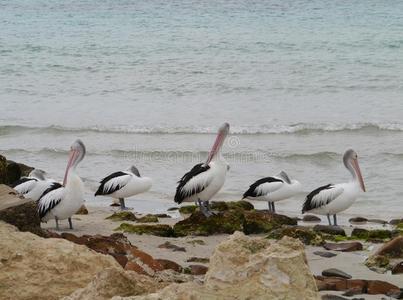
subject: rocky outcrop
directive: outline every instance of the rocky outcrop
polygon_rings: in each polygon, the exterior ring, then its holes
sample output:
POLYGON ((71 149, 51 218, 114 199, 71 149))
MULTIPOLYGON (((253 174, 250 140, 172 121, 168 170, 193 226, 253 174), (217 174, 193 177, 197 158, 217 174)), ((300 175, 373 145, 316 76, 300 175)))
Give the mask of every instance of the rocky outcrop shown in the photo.
POLYGON ((57 299, 70 294, 77 289, 85 287, 93 278, 97 273, 107 268, 122 269, 112 257, 100 254, 93 251, 84 246, 78 245, 62 239, 45 239, 28 232, 20 232, 13 226, 0 221, 0 299, 20 300, 25 299, 57 299))
POLYGON ((37 206, 35 202, 29 199, 24 198, 16 195, 16 192, 11 188, 5 185, 0 185, 0 220, 16 226, 19 230, 24 231, 28 231, 36 234, 42 236, 47 236, 46 232, 41 229, 40 224, 40 219, 37 213, 37 206))
POLYGON ((19 179, 20 179, 21 176, 28 176, 28 175, 33 169, 33 168, 26 165, 7 160, 4 156, 0 155, 0 184, 10 184, 14 182, 19 179))
POLYGON ((276 230, 273 230, 268 236, 269 239, 280 239, 286 236, 298 239, 306 245, 322 246, 325 242, 325 240, 320 232, 316 232, 312 229, 307 227, 299 226, 284 226, 276 230))
POLYGON ((133 233, 141 235, 142 234, 147 234, 165 237, 173 237, 175 236, 174 229, 170 226, 166 224, 148 225, 135 225, 127 223, 122 223, 119 227, 114 230, 118 231, 122 231, 128 233, 133 233))
POLYGON ((276 243, 263 238, 250 238, 239 232, 237 232, 217 246, 210 260, 210 267, 207 273, 203 284, 192 282, 181 284, 173 284, 156 293, 128 298, 114 297, 113 300, 124 299, 141 300, 152 299, 192 299, 196 300, 207 299, 251 299, 252 294, 254 299, 320 299, 316 287, 314 279, 310 272, 306 262, 303 245, 297 240, 286 237, 276 243))
POLYGON ((141 275, 133 272, 115 268, 110 268, 99 272, 87 286, 77 290, 69 296, 63 298, 63 300, 91 300, 95 299, 100 300, 108 300, 115 296, 132 296, 151 293, 167 285, 156 281, 147 276, 141 275))
POLYGON ((403 236, 399 236, 388 242, 381 247, 376 253, 376 255, 380 255, 389 257, 390 258, 403 258, 403 236))

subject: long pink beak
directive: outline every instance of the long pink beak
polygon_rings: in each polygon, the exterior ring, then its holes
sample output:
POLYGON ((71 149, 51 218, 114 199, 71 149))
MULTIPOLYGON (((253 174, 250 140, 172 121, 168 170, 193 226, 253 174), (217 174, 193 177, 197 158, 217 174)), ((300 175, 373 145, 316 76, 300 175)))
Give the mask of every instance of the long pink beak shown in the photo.
POLYGON ((63 186, 67 185, 66 184, 69 171, 70 170, 72 165, 75 160, 78 153, 78 151, 76 150, 71 150, 70 153, 68 162, 65 173, 63 182, 63 186))
POLYGON ((353 167, 355 170, 361 187, 362 191, 366 192, 366 188, 365 187, 364 182, 359 165, 358 161, 357 159, 353 159, 353 167))

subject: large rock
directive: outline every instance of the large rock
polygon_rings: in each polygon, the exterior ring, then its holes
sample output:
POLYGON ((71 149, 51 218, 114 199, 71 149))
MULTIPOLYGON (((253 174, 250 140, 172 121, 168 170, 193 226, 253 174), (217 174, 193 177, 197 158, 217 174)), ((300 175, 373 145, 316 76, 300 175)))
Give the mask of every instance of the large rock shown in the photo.
POLYGON ((326 242, 320 232, 316 232, 312 229, 307 227, 299 226, 284 226, 280 228, 272 231, 268 236, 269 239, 280 239, 286 236, 298 239, 303 243, 307 245, 311 245, 318 246, 322 245, 326 242))
POLYGON ((7 160, 4 156, 0 155, 0 184, 10 184, 14 182, 19 179, 20 179, 21 176, 28 176, 28 175, 34 168, 31 167, 24 164, 14 162, 14 161, 7 160))
POLYGON ((154 294, 126 298, 114 297, 113 300, 124 299, 142 300, 149 299, 162 299, 166 300, 175 299, 209 300, 228 299, 295 299, 316 300, 320 299, 313 277, 307 265, 303 245, 297 240, 286 237, 276 243, 263 238, 251 238, 239 232, 237 232, 217 246, 210 260, 210 266, 203 284, 193 282, 182 284, 173 284, 154 294))
POLYGON ((399 236, 390 241, 386 243, 377 251, 375 255, 388 256, 386 257, 395 258, 403 258, 403 236, 399 236))
POLYGON ((85 287, 74 292, 69 296, 63 298, 63 300, 91 300, 95 299, 100 300, 108 300, 115 296, 131 296, 152 293, 167 285, 163 283, 159 283, 147 276, 141 275, 134 272, 114 268, 110 268, 104 270, 97 274, 93 280, 85 287))
POLYGON ((7 170, 7 162, 5 157, 1 155, 0 156, 0 184, 6 184, 8 183, 7 170))
POLYGON ((267 233, 275 229, 279 228, 283 225, 297 225, 297 221, 284 215, 275 214, 264 211, 244 211, 244 217, 243 230, 245 234, 250 234, 267 233))
POLYGON ((313 228, 314 231, 324 233, 324 234, 335 235, 346 236, 344 229, 338 226, 322 225, 315 225, 313 228))
POLYGON ((345 243, 328 243, 324 244, 324 248, 327 250, 338 251, 345 252, 358 251, 363 250, 363 245, 359 242, 347 242, 345 243))
POLYGON ((33 233, 37 234, 41 236, 46 236, 46 232, 41 229, 40 224, 40 220, 39 216, 37 212, 37 206, 35 202, 29 199, 17 196, 15 191, 11 188, 5 185, 0 185, 0 220, 6 222, 15 226, 22 231, 29 231, 33 233))
POLYGON ((0 221, 0 299, 11 299, 15 300, 30 299, 59 299, 70 294, 77 289, 85 287, 93 278, 97 273, 107 268, 122 269, 111 256, 102 255, 91 250, 84 246, 78 245, 62 239, 45 239, 28 232, 20 232, 13 226, 0 221))

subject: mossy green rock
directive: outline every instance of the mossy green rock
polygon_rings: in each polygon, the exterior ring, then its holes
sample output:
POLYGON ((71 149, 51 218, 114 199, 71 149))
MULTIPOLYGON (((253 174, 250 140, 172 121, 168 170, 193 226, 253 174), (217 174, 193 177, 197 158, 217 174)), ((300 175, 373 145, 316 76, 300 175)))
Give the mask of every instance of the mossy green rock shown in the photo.
POLYGON ((388 257, 381 255, 372 255, 374 256, 370 256, 365 262, 365 265, 369 268, 388 268, 390 261, 388 257))
POLYGON ((355 238, 365 240, 383 240, 392 238, 392 232, 388 230, 381 229, 373 230, 369 230, 358 228, 356 228, 352 231, 351 238, 355 238))
POLYGON ((298 225, 296 220, 283 215, 275 214, 270 213, 265 211, 244 211, 244 215, 243 232, 246 234, 253 234, 266 233, 270 232, 275 229, 282 227, 282 225, 298 225))
POLYGON ((7 172, 7 162, 5 157, 1 155, 0 156, 0 184, 6 184, 8 183, 7 172))
POLYGON ((242 212, 238 210, 231 210, 220 213, 207 218, 199 211, 194 212, 190 217, 175 224, 173 228, 177 236, 197 235, 206 236, 216 234, 231 234, 236 231, 242 231, 243 227, 243 222, 244 218, 242 212))
POLYGON ((144 234, 154 235, 158 236, 167 237, 171 237, 175 236, 173 228, 170 226, 165 224, 149 225, 134 225, 126 223, 122 223, 119 227, 114 230, 117 231, 123 231, 127 233, 133 233, 141 235, 144 234))
POLYGON ((321 233, 313 231, 311 228, 299 226, 285 226, 275 230, 270 233, 266 238, 273 239, 280 239, 285 236, 292 237, 298 239, 303 243, 307 245, 322 246, 325 242, 325 241, 321 233))
POLYGON ((150 214, 148 214, 142 217, 137 219, 138 222, 143 223, 154 223, 158 222, 158 217, 154 215, 150 214))
POLYGON ((198 207, 194 205, 189 205, 187 206, 183 206, 179 208, 179 212, 182 214, 191 214, 195 212, 198 207))
POLYGON ((223 202, 225 201, 213 202, 211 204, 211 209, 213 210, 224 211, 234 209, 239 209, 249 211, 254 209, 254 206, 250 203, 248 201, 242 200, 240 201, 235 201, 223 202))
POLYGON ((400 230, 403 230, 403 222, 402 222, 398 224, 397 224, 396 228, 400 230))
POLYGON ((136 221, 137 219, 133 213, 129 211, 118 211, 120 212, 116 212, 112 215, 106 218, 114 221, 136 221))

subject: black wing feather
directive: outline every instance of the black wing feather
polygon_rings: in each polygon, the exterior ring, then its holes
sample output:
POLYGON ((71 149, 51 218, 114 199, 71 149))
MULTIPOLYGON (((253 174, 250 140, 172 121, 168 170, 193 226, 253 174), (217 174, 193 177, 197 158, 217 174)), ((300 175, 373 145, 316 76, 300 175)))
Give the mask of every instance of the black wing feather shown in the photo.
POLYGON ((265 183, 279 182, 283 182, 283 180, 277 178, 271 177, 266 177, 258 180, 250 186, 248 190, 243 194, 243 198, 252 197, 258 197, 263 195, 263 194, 258 192, 257 189, 258 186, 265 183))
POLYGON ((176 189, 176 193, 174 199, 175 202, 179 204, 183 202, 184 199, 193 195, 199 193, 204 190, 205 187, 198 187, 194 190, 190 192, 183 189, 187 182, 197 175, 206 171, 210 169, 210 166, 203 164, 205 163, 201 163, 196 165, 188 172, 178 181, 178 185, 176 189))
POLYGON ((322 186, 314 190, 306 196, 306 199, 303 205, 302 212, 303 213, 304 213, 313 209, 318 208, 312 201, 313 197, 320 193, 321 191, 331 189, 335 187, 331 184, 327 184, 327 185, 322 186))
POLYGON ((95 194, 95 196, 100 195, 107 195, 111 194, 116 191, 122 188, 124 186, 117 185, 114 187, 109 188, 108 190, 104 191, 105 184, 110 180, 117 177, 123 176, 127 176, 128 174, 121 171, 119 171, 111 174, 104 178, 100 181, 100 185, 98 189, 95 194))
POLYGON ((61 202, 61 199, 54 199, 50 201, 47 205, 41 205, 40 200, 43 197, 47 194, 52 191, 60 188, 63 187, 60 183, 56 182, 54 182, 49 188, 45 190, 41 196, 38 201, 39 202, 38 209, 38 213, 41 220, 50 210, 51 210, 57 205, 61 202))
POLYGON ((38 202, 44 195, 45 195, 52 191, 57 189, 63 186, 61 185, 63 184, 61 184, 57 182, 53 182, 50 186, 50 187, 45 190, 39 198, 38 202))
POLYGON ((26 182, 31 181, 39 181, 35 178, 29 177, 23 177, 16 181, 11 184, 11 187, 14 188, 19 185, 26 182))

